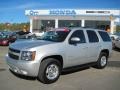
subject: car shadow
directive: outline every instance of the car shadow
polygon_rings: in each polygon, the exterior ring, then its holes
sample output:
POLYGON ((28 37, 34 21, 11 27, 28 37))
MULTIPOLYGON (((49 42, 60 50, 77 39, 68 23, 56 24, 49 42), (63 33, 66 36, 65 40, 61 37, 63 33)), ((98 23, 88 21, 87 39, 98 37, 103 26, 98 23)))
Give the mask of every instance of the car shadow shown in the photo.
POLYGON ((120 52, 120 49, 119 48, 115 48, 112 50, 119 52, 120 52))
POLYGON ((35 77, 26 76, 15 73, 9 69, 9 70, 12 74, 18 78, 27 80, 31 80, 32 81, 38 79, 35 77))
POLYGON ((5 71, 7 70, 4 68, 0 68, 0 72, 5 71))
POLYGON ((79 66, 67 68, 62 71, 61 75, 65 75, 70 74, 81 71, 85 70, 90 69, 91 66, 87 65, 83 66, 79 66))
POLYGON ((120 68, 120 61, 109 61, 108 63, 108 67, 111 67, 120 68))

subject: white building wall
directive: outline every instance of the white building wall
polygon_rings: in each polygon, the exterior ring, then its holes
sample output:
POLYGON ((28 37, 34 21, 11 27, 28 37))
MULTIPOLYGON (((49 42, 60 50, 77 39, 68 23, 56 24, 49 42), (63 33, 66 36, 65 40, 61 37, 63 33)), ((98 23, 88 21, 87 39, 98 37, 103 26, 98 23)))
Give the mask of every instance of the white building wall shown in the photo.
POLYGON ((82 18, 81 27, 85 27, 85 20, 83 19, 82 18))
POLYGON ((55 28, 58 28, 58 19, 55 19, 55 28))
POLYGON ((30 31, 32 34, 33 30, 33 20, 34 19, 30 18, 30 31))
POLYGON ((57 21, 62 20, 81 20, 81 26, 84 27, 85 27, 85 20, 90 20, 105 21, 111 21, 110 28, 111 28, 111 32, 112 34, 115 30, 116 22, 120 23, 120 10, 111 10, 107 9, 109 10, 99 9, 45 9, 41 10, 25 10, 25 15, 32 17, 30 20, 30 32, 32 32, 33 26, 33 19, 32 18, 33 18, 36 17, 38 18, 36 19, 43 20, 55 20, 55 28, 58 28, 58 24, 59 22, 57 21), (112 19, 109 17, 113 16, 114 20, 110 20, 112 19))

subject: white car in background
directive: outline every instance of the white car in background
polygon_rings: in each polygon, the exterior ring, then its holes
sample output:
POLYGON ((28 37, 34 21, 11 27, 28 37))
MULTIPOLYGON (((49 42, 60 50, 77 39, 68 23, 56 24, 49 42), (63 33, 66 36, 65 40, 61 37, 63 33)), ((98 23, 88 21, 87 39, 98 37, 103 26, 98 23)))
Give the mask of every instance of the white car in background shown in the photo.
POLYGON ((112 40, 113 49, 114 48, 120 48, 120 32, 116 32, 118 33, 112 34, 110 36, 112 40))
POLYGON ((120 32, 116 32, 118 33, 110 34, 111 39, 114 40, 118 38, 119 36, 120 38, 120 32))
POLYGON ((118 37, 115 41, 114 43, 115 47, 119 48, 120 50, 120 37, 118 37))

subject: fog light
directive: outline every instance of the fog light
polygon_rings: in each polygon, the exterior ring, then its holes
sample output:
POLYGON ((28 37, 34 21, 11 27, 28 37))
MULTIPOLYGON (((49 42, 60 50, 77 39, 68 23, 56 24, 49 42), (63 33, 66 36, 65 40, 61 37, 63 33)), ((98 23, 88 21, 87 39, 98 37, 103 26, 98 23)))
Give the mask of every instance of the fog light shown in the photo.
POLYGON ((22 70, 21 71, 22 74, 27 75, 28 73, 26 71, 22 70))
POLYGON ((17 69, 13 69, 15 70, 13 71, 17 73, 19 71, 17 69))

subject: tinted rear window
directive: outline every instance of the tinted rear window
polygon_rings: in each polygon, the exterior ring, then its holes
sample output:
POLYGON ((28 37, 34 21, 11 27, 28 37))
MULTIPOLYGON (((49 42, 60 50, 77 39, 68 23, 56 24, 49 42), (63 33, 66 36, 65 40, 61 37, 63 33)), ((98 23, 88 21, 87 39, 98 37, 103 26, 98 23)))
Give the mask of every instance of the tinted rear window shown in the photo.
POLYGON ((98 32, 100 35, 103 41, 108 42, 106 41, 111 41, 111 40, 107 32, 99 31, 98 32))

